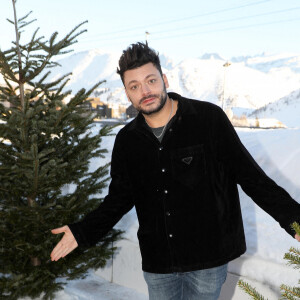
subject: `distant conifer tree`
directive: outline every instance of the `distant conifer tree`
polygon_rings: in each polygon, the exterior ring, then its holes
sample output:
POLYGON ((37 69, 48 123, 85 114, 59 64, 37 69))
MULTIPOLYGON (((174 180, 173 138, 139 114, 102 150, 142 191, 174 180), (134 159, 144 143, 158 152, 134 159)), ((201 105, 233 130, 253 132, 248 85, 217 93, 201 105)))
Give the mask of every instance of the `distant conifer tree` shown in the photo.
POLYGON ((90 166, 91 159, 102 157, 107 150, 100 148, 102 137, 110 134, 110 129, 105 127, 100 130, 93 129, 93 118, 86 108, 87 98, 101 82, 88 91, 82 89, 74 95, 64 89, 69 79, 70 73, 50 83, 47 79, 50 73, 45 70, 60 65, 52 59, 62 54, 70 52, 67 48, 76 42, 76 38, 86 30, 78 31, 80 24, 61 40, 57 41, 57 31, 46 42, 43 37, 38 37, 38 29, 34 32, 30 41, 22 44, 20 40, 22 29, 34 21, 27 21, 30 13, 20 19, 16 18, 15 0, 13 0, 14 21, 7 20, 15 26, 16 38, 11 49, 4 51, 0 50, 0 71, 5 81, 4 85, 0 86, 0 298, 11 300, 26 296, 34 297, 41 296, 45 299, 53 299, 55 292, 62 288, 63 280, 57 281, 58 278, 74 279, 84 277, 89 269, 103 267, 113 251, 112 242, 120 237, 120 232, 113 230, 94 247, 87 249, 78 249, 63 259, 55 263, 50 261, 50 252, 62 236, 52 236, 50 229, 80 220, 85 214, 99 205, 102 200, 99 195, 108 182, 108 164, 100 166, 90 166), (64 101, 69 96, 69 103, 64 101), (67 187, 73 187, 69 192, 67 187))
MULTIPOLYGON (((282 284, 280 287, 282 299, 295 300, 299 300, 300 298, 300 287, 292 287, 282 284)), ((295 248, 291 247, 288 253, 285 253, 284 258, 284 259, 288 260, 288 265, 293 265, 295 269, 299 269, 300 267, 300 250, 295 248)), ((267 300, 267 299, 257 292, 255 288, 252 287, 247 283, 241 280, 238 282, 238 286, 244 290, 247 294, 251 296, 252 299, 257 300, 267 300)), ((292 227, 299 236, 300 234, 300 225, 296 222, 292 224, 292 227)), ((300 284, 300 279, 298 282, 299 286, 300 284)))

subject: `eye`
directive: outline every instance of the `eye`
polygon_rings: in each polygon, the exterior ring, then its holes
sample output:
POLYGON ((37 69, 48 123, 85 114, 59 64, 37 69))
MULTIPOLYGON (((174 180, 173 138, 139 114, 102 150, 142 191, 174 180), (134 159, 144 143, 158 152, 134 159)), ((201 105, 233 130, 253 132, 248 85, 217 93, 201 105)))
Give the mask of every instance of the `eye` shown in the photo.
POLYGON ((156 82, 156 79, 150 79, 149 82, 150 83, 152 84, 156 82))
POLYGON ((134 85, 130 87, 130 90, 136 90, 137 89, 137 85, 134 85))

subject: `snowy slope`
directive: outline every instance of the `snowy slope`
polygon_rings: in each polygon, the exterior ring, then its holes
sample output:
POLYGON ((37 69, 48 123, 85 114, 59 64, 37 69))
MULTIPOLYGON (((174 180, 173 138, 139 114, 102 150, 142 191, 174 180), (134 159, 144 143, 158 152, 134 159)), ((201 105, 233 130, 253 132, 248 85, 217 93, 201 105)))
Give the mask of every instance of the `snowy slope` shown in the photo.
POLYGON ((279 120, 283 123, 289 127, 300 127, 300 88, 299 90, 294 91, 288 95, 253 112, 250 116, 256 116, 259 118, 263 118, 266 116, 279 120))
POLYGON ((244 62, 246 66, 253 68, 266 73, 270 72, 274 72, 276 70, 285 70, 289 69, 295 73, 300 73, 300 58, 299 54, 291 53, 272 54, 262 53, 264 54, 253 56, 247 56, 233 57, 231 62, 244 62))
MULTIPOLYGON (((117 71, 118 63, 121 53, 105 53, 98 49, 93 49, 93 50, 77 53, 59 61, 62 67, 54 69, 49 77, 49 80, 54 80, 67 73, 72 72, 71 80, 68 83, 66 87, 76 93, 81 88, 89 89, 99 81, 105 80, 107 81, 99 86, 96 91, 101 92, 101 100, 105 102, 122 104, 125 105, 129 105, 129 103, 124 92, 123 84, 119 76, 116 72, 117 71)), ((173 60, 163 54, 160 56, 162 68, 166 71, 173 68, 173 60)))
MULTIPOLYGON (((170 90, 178 92, 190 97, 216 103, 221 105, 223 94, 228 105, 252 111, 277 100, 289 94, 300 87, 300 69, 299 64, 300 56, 283 54, 275 56, 262 55, 255 57, 245 57, 233 58, 230 66, 226 68, 222 67, 226 61, 216 53, 206 54, 199 58, 186 59, 175 65, 173 60, 164 54, 160 55, 163 70, 167 74, 170 84, 170 90)), ((101 100, 129 105, 121 81, 116 73, 120 53, 106 53, 96 49, 72 55, 60 61, 62 67, 54 70, 51 79, 72 71, 73 75, 67 87, 75 92, 81 88, 90 88, 97 82, 104 79, 108 82, 101 85, 98 90, 104 92, 101 96, 101 100)))
MULTIPOLYGON (((181 93, 186 96, 215 103, 221 106, 223 94, 227 105, 235 107, 234 112, 248 113, 274 102, 288 95, 300 87, 300 54, 284 54, 272 55, 264 54, 251 57, 237 57, 231 59, 231 65, 225 68, 223 66, 226 61, 216 53, 203 54, 200 58, 185 59, 176 65, 171 58, 164 54, 160 55, 161 63, 170 83, 170 91, 181 93)), ((66 88, 76 92, 82 88, 88 89, 101 80, 107 80, 96 90, 101 93, 101 100, 105 102, 130 105, 125 95, 123 85, 119 77, 116 73, 119 58, 121 53, 106 53, 98 49, 87 51, 73 54, 59 61, 62 66, 51 70, 50 81, 72 71, 73 74, 66 88)))
POLYGON ((232 63, 229 67, 225 68, 223 66, 225 62, 219 59, 188 59, 183 61, 172 70, 167 73, 170 83, 171 89, 190 97, 207 101, 221 105, 221 100, 224 92, 226 101, 230 101, 230 106, 257 109, 286 95, 294 89, 298 88, 300 84, 300 75, 295 74, 296 79, 291 83, 282 76, 272 74, 268 74, 249 67, 242 63, 232 63), (223 92, 224 84, 225 80, 225 90, 223 92))
POLYGON ((48 79, 52 81, 67 73, 72 72, 71 78, 66 87, 67 89, 71 89, 74 93, 83 88, 87 89, 91 88, 100 81, 106 80, 106 82, 100 85, 97 91, 102 92, 109 89, 109 92, 105 94, 106 98, 110 95, 112 102, 114 99, 119 103, 125 104, 128 102, 123 92, 122 83, 119 76, 116 72, 120 55, 120 53, 106 53, 94 48, 93 50, 77 53, 70 56, 59 61, 61 67, 54 69, 48 79))

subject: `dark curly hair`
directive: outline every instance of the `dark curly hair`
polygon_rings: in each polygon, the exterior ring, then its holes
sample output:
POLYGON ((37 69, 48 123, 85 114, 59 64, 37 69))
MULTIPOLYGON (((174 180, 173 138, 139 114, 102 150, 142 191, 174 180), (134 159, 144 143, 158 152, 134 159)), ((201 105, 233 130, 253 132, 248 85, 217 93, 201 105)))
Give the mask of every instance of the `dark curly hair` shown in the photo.
POLYGON ((117 72, 120 76, 124 85, 124 73, 125 71, 137 68, 151 62, 157 68, 162 76, 162 71, 158 54, 159 53, 149 47, 147 43, 146 44, 139 42, 131 45, 124 51, 119 60, 119 68, 117 68, 117 72))

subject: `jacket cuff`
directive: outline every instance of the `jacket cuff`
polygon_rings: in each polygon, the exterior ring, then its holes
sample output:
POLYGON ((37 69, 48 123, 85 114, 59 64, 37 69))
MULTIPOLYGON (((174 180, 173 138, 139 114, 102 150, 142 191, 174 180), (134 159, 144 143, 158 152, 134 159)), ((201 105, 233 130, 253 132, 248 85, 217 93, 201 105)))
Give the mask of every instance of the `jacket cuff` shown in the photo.
POLYGON ((86 240, 79 224, 77 223, 73 223, 68 225, 73 235, 74 236, 79 247, 84 247, 89 245, 88 241, 86 240))

